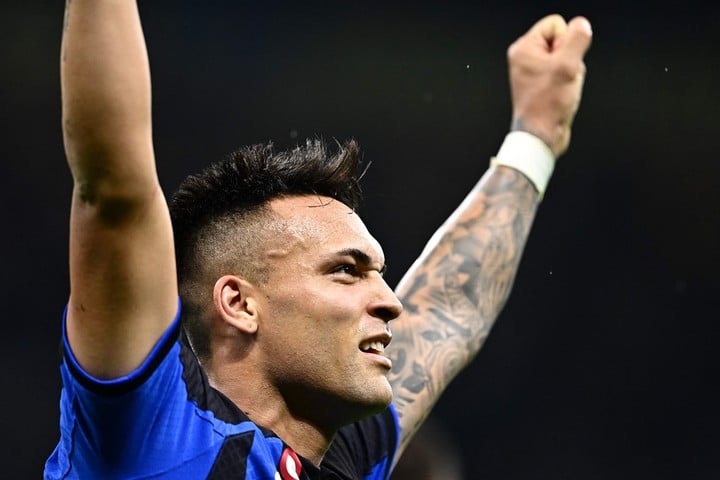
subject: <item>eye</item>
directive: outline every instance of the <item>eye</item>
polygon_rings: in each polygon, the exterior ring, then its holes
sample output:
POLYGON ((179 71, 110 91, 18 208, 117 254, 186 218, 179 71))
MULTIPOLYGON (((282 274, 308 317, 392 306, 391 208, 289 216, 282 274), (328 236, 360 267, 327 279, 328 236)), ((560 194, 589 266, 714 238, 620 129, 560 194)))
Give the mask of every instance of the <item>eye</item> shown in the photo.
POLYGON ((337 273, 351 275, 355 276, 359 274, 359 272, 356 265, 350 264, 342 264, 333 269, 331 273, 337 273))

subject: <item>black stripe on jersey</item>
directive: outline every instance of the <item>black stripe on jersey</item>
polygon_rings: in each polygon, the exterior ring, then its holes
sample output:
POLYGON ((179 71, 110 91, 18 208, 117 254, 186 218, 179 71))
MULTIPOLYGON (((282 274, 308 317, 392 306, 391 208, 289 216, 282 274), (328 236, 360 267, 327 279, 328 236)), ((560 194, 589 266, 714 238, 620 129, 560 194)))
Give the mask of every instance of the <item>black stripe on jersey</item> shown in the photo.
POLYGON ((218 480, 245 479, 247 458, 250 452, 254 438, 254 431, 250 431, 244 433, 230 436, 225 439, 211 470, 206 480, 218 480))

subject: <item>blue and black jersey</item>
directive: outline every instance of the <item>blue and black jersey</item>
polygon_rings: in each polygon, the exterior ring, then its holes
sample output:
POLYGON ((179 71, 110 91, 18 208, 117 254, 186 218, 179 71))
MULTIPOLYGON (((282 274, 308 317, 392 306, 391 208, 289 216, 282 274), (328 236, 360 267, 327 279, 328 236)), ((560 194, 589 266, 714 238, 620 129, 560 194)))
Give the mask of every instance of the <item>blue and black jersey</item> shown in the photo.
POLYGON ((241 480, 388 479, 399 436, 397 416, 392 406, 381 413, 340 429, 319 468, 299 456, 271 431, 254 424, 232 401, 209 385, 208 380, 183 336, 178 314, 172 325, 141 366, 130 375, 109 381, 98 380, 89 375, 79 366, 70 349, 63 329, 62 387, 60 405, 60 441, 45 465, 44 479, 148 479, 167 480, 224 479, 241 480))

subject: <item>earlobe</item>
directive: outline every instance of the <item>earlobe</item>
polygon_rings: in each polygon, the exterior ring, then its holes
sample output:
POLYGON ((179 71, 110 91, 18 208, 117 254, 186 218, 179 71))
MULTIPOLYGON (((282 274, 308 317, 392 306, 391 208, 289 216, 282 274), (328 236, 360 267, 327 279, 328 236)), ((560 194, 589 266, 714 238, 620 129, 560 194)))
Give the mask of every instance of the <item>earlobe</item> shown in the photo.
POLYGON ((257 333, 258 325, 257 310, 252 285, 245 280, 233 275, 226 275, 217 280, 213 290, 213 302, 217 311, 224 322, 243 332, 251 335, 257 333))

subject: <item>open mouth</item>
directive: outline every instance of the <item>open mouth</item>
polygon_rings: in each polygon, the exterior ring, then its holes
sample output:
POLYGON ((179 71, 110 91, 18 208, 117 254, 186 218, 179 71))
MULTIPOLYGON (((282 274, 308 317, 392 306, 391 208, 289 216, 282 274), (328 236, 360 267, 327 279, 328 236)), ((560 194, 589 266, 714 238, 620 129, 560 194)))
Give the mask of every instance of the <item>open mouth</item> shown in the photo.
POLYGON ((367 353, 383 354, 385 350, 385 344, 381 341, 370 341, 364 342, 360 344, 360 350, 367 353))

